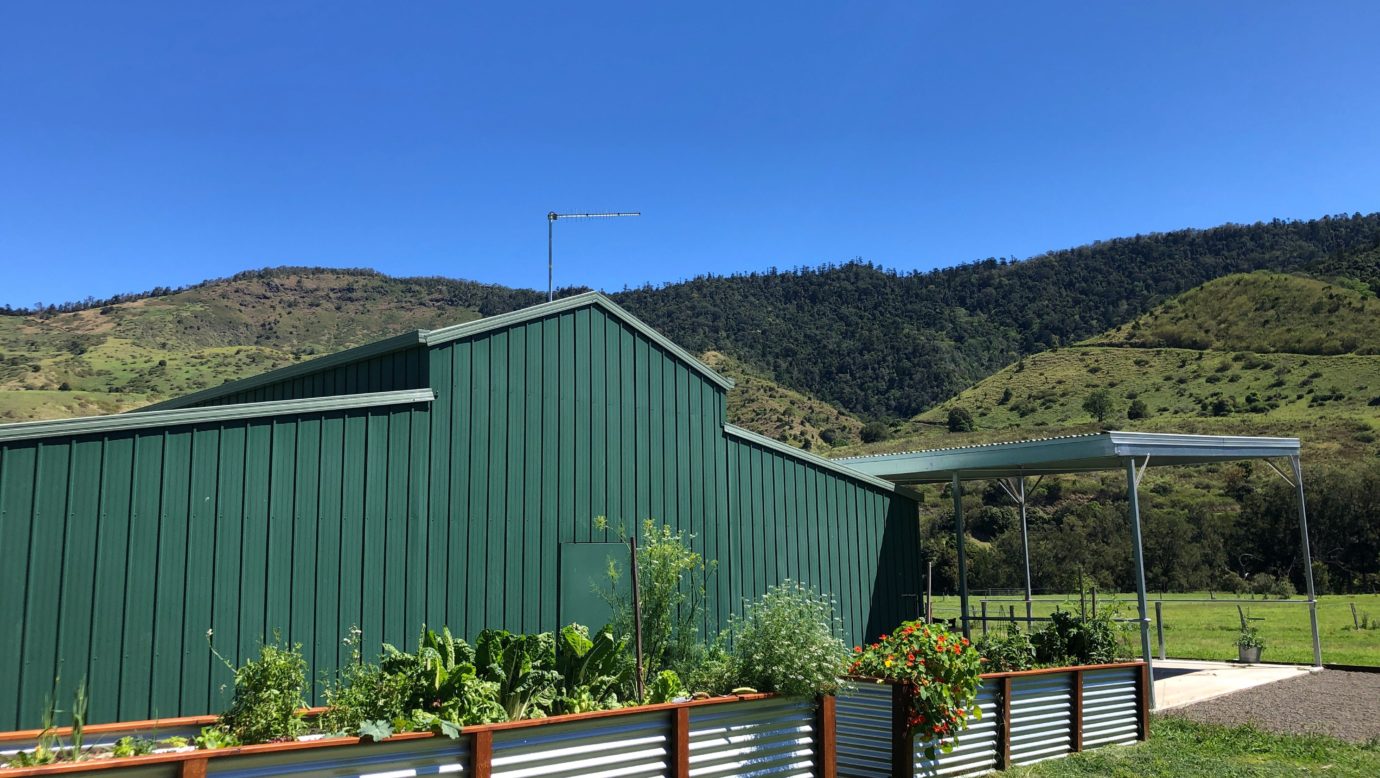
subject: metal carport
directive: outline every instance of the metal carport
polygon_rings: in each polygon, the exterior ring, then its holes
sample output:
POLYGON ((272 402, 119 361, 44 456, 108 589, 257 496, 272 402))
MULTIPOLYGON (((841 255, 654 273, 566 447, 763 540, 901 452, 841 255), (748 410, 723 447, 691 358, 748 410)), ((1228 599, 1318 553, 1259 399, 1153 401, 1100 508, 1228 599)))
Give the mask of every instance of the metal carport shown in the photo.
POLYGON ((1031 597, 1025 497, 1027 477, 1123 469, 1126 473, 1143 659, 1149 665, 1152 661, 1138 493, 1139 484, 1146 468, 1261 459, 1296 489, 1300 532, 1312 633, 1314 665, 1322 664, 1300 457, 1300 444, 1297 438, 1224 436, 1108 431, 1093 434, 839 459, 841 463, 865 473, 905 485, 951 483, 954 503, 963 632, 970 633, 961 482, 975 480, 996 480, 1019 505, 1025 557, 1026 599, 1031 597), (1273 463, 1277 458, 1288 461, 1288 472, 1273 463))

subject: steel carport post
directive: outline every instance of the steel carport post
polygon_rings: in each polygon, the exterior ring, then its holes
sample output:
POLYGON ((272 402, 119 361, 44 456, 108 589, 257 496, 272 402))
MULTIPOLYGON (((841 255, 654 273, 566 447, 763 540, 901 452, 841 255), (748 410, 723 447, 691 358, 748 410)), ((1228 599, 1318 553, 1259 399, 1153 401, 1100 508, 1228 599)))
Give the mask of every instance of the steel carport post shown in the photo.
MULTIPOLYGON (((1026 478, 1023 473, 1015 478, 998 479, 998 483, 1007 494, 1018 504, 1021 527, 1021 533, 1024 561, 1025 585, 1025 598, 1027 630, 1033 628, 1032 617, 1032 595, 1031 570, 1028 538, 1026 478)), ((1039 484, 1042 476, 1034 482, 1036 488, 1039 484)))
POLYGON ((969 619, 969 599, 965 544, 965 530, 963 517, 962 490, 959 473, 955 471, 952 478, 952 489, 954 506, 960 600, 962 632, 965 637, 971 638, 969 619))
POLYGON ((1155 707, 1154 683, 1145 576, 1140 515, 1138 500, 1138 487, 1139 479, 1134 458, 1128 456, 1125 461, 1128 481, 1128 498, 1136 576, 1137 598, 1143 658, 1146 665, 1149 679, 1147 691, 1151 710, 1155 707))
POLYGON ((1291 464, 1297 496, 1299 520, 1305 576, 1309 603, 1309 610, 1313 644, 1313 665, 1322 666, 1317 613, 1317 606, 1311 561, 1311 550, 1307 527, 1306 505, 1300 457, 1296 455, 1289 458, 1291 464))

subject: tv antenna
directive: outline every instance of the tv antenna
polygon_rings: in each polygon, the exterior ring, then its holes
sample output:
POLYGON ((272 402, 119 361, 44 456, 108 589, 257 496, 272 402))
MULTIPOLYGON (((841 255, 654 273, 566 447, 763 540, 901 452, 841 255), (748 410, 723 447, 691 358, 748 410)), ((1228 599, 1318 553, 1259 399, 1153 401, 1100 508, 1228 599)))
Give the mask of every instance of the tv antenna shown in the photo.
POLYGON ((641 212, 608 212, 586 213, 559 213, 552 211, 547 214, 548 224, 548 301, 553 300, 554 289, 553 282, 554 275, 553 270, 553 244, 554 224, 559 219, 568 219, 577 218, 581 219, 598 218, 631 217, 641 216, 641 212))

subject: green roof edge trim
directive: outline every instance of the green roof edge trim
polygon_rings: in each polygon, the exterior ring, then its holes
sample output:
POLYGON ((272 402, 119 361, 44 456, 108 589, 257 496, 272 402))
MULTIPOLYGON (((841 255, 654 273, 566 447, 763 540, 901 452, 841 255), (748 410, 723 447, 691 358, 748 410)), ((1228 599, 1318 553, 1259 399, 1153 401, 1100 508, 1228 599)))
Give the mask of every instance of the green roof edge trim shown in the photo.
POLYGON ((742 439, 754 444, 794 457, 803 461, 887 491, 897 492, 897 484, 878 477, 867 474, 834 461, 731 424, 725 423, 723 427, 725 433, 742 439))
POLYGON ((70 419, 35 421, 0 425, 0 443, 49 437, 104 433, 162 426, 196 424, 248 418, 334 411, 429 402, 435 399, 435 392, 428 388, 241 404, 179 409, 172 409, 70 419))
POLYGON ((218 386, 133 409, 128 413, 139 413, 184 408, 190 405, 240 391, 250 390, 265 385, 385 354, 426 343, 426 330, 415 330, 395 336, 244 378, 224 383, 218 386))
POLYGON ((715 371, 696 357, 627 311, 600 292, 588 292, 511 312, 425 332, 424 340, 427 345, 436 345, 584 307, 595 304, 630 326, 725 390, 731 389, 735 384, 733 380, 715 371))

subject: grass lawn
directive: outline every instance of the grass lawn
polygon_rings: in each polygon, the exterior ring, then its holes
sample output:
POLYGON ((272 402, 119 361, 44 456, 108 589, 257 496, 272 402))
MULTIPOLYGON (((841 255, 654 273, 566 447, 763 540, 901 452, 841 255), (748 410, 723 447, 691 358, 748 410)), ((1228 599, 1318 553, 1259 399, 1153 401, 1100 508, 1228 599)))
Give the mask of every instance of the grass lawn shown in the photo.
POLYGON ((1107 747, 1008 771, 1005 776, 1173 776, 1211 775, 1215 778, 1229 778, 1233 776, 1280 776, 1317 773, 1339 776, 1380 776, 1380 744, 1359 745, 1316 735, 1301 736, 1266 733, 1251 727, 1228 727, 1195 723, 1178 718, 1157 716, 1152 719, 1152 733, 1149 741, 1126 747, 1107 747))
MULTIPOLYGON (((1239 631, 1239 618, 1234 602, 1183 602, 1194 599, 1209 599, 1206 592, 1162 595, 1166 654, 1172 658, 1223 660, 1236 658, 1235 639, 1239 631)), ((1319 597, 1318 614, 1323 661, 1334 664, 1380 666, 1380 629, 1354 629, 1350 604, 1355 603, 1359 616, 1369 615, 1372 622, 1380 620, 1380 595, 1327 595, 1319 597)), ((1259 599, 1242 605, 1266 641, 1263 661, 1312 662, 1311 634, 1307 606, 1301 598, 1284 601, 1259 599)), ((1037 595, 1033 609, 1036 616, 1046 615, 1057 607, 1075 611, 1079 608, 1078 596, 1037 595)), ((1135 594, 1099 595, 1099 607, 1119 607, 1123 617, 1135 616, 1135 594)), ((987 598, 989 617, 1007 613, 1013 604, 1019 617, 1025 611, 1021 598, 987 598)), ((958 596, 935 597, 935 618, 950 618, 959 614, 958 596)), ((1158 651, 1154 620, 1154 603, 1161 595, 1152 595, 1150 605, 1152 649, 1158 651)), ((982 598, 971 597, 974 616, 980 612, 982 598)), ((981 622, 974 622, 974 633, 981 634, 981 622)), ((1219 599, 1235 596, 1216 594, 1219 599)), ((1133 632, 1127 638, 1136 641, 1133 632)), ((1139 655, 1138 647, 1131 652, 1139 655)))

